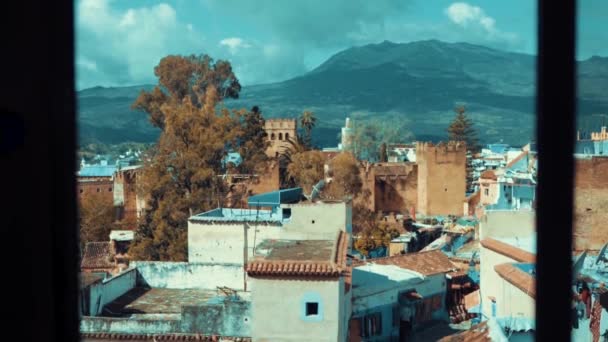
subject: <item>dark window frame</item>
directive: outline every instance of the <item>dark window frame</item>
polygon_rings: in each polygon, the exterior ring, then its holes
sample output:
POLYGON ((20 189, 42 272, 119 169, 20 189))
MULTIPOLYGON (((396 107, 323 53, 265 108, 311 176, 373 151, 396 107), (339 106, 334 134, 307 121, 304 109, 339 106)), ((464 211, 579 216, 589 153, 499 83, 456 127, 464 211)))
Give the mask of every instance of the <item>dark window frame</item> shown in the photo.
MULTIPOLYGON (((26 172, 16 173, 16 184, 25 184, 39 174, 41 168, 46 169, 47 182, 36 189, 41 193, 45 192, 50 200, 46 210, 39 213, 40 219, 30 220, 31 231, 40 231, 31 240, 31 268, 19 263, 16 273, 23 272, 23 279, 29 279, 31 269, 43 270, 48 266, 56 277, 37 276, 37 287, 32 291, 21 284, 8 284, 23 296, 12 296, 20 300, 14 314, 22 317, 35 311, 36 329, 31 329, 32 320, 22 320, 25 329, 13 328, 36 337, 32 340, 79 341, 78 305, 77 301, 78 283, 75 174, 76 122, 74 68, 74 1, 15 3, 5 12, 8 25, 26 36, 7 41, 6 51, 15 51, 14 56, 8 56, 7 65, 22 66, 8 69, 4 76, 12 86, 4 94, 4 111, 13 113, 35 139, 21 139, 12 158, 26 172), (38 84, 40 103, 45 103, 44 107, 22 101, 20 94, 31 94, 33 84, 38 84), (30 160, 32 151, 42 148, 49 152, 48 157, 52 162, 30 160), (36 34, 30 34, 22 23, 27 20, 36 34), (46 241, 46 230, 54 232, 46 241), (34 13, 27 10, 33 6, 39 10, 34 13), (22 298, 31 298, 27 304, 22 298), (31 39, 40 43, 33 45, 31 39)), ((552 340, 553 335, 567 340, 571 332, 570 301, 572 234, 574 114, 575 110, 575 58, 576 1, 538 0, 537 137, 539 156, 539 169, 537 196, 537 257, 536 337, 539 341, 552 340)), ((27 217, 26 206, 17 206, 8 219, 9 223, 18 216, 27 217)), ((20 235, 9 235, 12 241, 27 241, 20 235)))

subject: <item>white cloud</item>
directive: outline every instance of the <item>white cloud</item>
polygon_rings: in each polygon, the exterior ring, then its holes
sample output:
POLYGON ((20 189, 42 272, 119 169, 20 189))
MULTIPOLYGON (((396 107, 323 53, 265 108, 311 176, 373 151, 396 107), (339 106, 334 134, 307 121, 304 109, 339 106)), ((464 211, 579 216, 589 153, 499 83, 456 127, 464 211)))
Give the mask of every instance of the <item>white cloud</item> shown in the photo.
POLYGON ((97 65, 95 61, 89 59, 83 56, 82 56, 78 58, 77 59, 77 66, 87 70, 90 71, 94 72, 98 71, 97 65))
POLYGON ((468 30, 477 35, 481 34, 484 35, 486 40, 493 41, 505 41, 513 44, 518 41, 518 37, 514 33, 504 32, 500 30, 496 27, 496 20, 490 16, 486 14, 484 10, 478 6, 474 6, 464 2, 454 2, 444 10, 445 15, 449 18, 452 23, 463 28, 468 30))
MULTIPOLYGON (((175 9, 166 3, 162 3, 152 6, 118 10, 112 7, 114 3, 108 0, 82 0, 78 2, 77 15, 77 41, 78 55, 94 56, 96 61, 96 70, 102 73, 111 74, 115 77, 135 83, 150 82, 154 77, 153 70, 161 58, 169 54, 197 52, 194 46, 200 49, 201 36, 196 33, 191 25, 179 25, 175 9)), ((80 74, 84 79, 92 69, 90 63, 83 62, 78 65, 80 74)), ((101 79, 103 75, 95 75, 101 79)))
POLYGON ((495 30, 495 20, 485 14, 485 12, 479 6, 473 6, 463 2, 457 2, 452 4, 447 8, 445 9, 445 13, 453 23, 466 27, 470 24, 478 24, 480 25, 489 32, 495 30))
POLYGON ((246 43, 243 39, 236 37, 232 37, 230 38, 226 38, 220 41, 220 46, 227 46, 231 54, 235 54, 239 49, 244 48, 250 48, 251 46, 250 44, 246 43))

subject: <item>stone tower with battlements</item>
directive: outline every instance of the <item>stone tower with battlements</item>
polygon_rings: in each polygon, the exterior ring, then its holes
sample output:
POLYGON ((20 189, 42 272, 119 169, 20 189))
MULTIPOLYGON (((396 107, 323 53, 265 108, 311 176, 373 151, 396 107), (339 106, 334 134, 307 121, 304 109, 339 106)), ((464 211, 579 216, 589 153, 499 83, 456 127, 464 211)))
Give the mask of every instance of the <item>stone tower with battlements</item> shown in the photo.
POLYGON ((286 151, 284 150, 290 146, 288 140, 292 140, 297 141, 297 119, 291 119, 284 118, 280 119, 265 119, 265 130, 267 138, 270 143, 265 153, 270 157, 276 157, 286 151))
POLYGON ((462 203, 466 196, 466 146, 464 142, 451 141, 446 143, 442 142, 436 144, 421 142, 416 142, 416 162, 418 166, 418 175, 417 190, 418 194, 417 209, 419 213, 427 216, 442 215, 462 215, 463 208, 462 203))

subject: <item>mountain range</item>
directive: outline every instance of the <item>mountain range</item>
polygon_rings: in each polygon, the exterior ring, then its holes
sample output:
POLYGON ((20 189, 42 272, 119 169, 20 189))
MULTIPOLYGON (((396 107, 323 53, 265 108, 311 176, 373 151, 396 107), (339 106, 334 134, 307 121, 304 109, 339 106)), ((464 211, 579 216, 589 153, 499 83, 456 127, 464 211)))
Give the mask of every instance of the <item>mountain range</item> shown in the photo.
MULTIPOLYGON (((460 103, 466 105, 467 112, 474 122, 481 141, 487 143, 501 141, 514 145, 522 145, 534 138, 535 110, 535 56, 498 50, 466 43, 448 43, 434 40, 407 43, 384 42, 346 49, 332 56, 318 67, 303 75, 278 83, 244 86, 238 99, 224 101, 228 108, 249 108, 258 104, 266 118, 285 117, 296 117, 304 110, 312 110, 318 119, 314 140, 320 146, 337 146, 337 135, 346 117, 362 120, 378 120, 405 123, 418 140, 445 141, 447 127, 454 116, 453 108, 460 103)), ((150 125, 145 114, 129 109, 141 89, 152 90, 153 84, 127 87, 93 87, 78 92, 80 142, 96 141, 115 143, 127 141, 148 142, 157 139, 159 132, 150 125)), ((598 130, 603 118, 600 114, 608 114, 608 57, 594 57, 578 62, 578 127, 584 130, 598 130)), ((560 113, 555 113, 555 119, 559 120, 560 113)))

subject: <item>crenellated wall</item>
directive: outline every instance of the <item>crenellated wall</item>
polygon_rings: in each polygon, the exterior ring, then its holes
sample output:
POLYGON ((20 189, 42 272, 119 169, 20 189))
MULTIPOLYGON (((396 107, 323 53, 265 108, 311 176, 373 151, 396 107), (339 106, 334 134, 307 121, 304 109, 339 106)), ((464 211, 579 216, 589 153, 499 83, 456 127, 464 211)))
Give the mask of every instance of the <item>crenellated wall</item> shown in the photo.
POLYGON ((284 118, 280 119, 267 119, 265 122, 265 129, 268 140, 270 144, 265 153, 270 157, 274 157, 278 155, 284 153, 285 149, 290 146, 288 140, 297 140, 297 123, 296 119, 291 119, 284 118))
POLYGON ((608 222, 608 157, 604 156, 594 156, 592 157, 575 159, 574 204, 574 249, 579 250, 588 249, 599 250, 604 244, 608 243, 608 230, 605 223, 608 222))
POLYGON ((426 142, 416 142, 416 162, 418 166, 418 180, 417 189, 418 197, 417 206, 418 212, 424 215, 462 215, 463 208, 462 204, 466 194, 466 145, 462 142, 449 141, 451 142, 434 144, 426 142))

